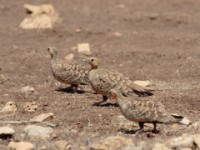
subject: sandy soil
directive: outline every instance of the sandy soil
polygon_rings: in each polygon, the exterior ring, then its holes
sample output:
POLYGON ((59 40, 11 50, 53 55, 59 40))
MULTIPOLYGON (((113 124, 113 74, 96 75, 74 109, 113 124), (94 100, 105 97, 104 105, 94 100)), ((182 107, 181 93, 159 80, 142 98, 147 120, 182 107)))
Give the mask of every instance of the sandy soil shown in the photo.
MULTIPOLYGON (((101 97, 92 92, 88 92, 81 94, 73 94, 56 91, 57 88, 67 86, 59 84, 51 75, 48 53, 45 49, 50 46, 57 47, 61 58, 70 53, 76 53, 70 48, 75 46, 79 43, 86 42, 90 43, 92 54, 98 57, 102 60, 101 66, 120 71, 134 80, 151 80, 161 83, 166 83, 172 89, 161 91, 156 91, 154 95, 150 98, 158 100, 165 104, 166 108, 172 112, 178 113, 188 117, 192 121, 197 121, 200 116, 200 95, 199 91, 200 73, 200 41, 200 32, 199 28, 200 24, 200 1, 192 0, 170 0, 166 1, 154 0, 149 1, 145 0, 126 0, 122 1, 118 0, 71 0, 53 1, 41 0, 29 1, 23 0, 13 1, 1 0, 0 5, 0 40, 1 45, 0 52, 1 56, 0 61, 0 74, 9 79, 0 83, 0 107, 3 107, 7 101, 16 101, 18 108, 16 114, 9 116, 2 116, 2 120, 27 120, 42 113, 52 112, 57 116, 49 122, 60 124, 55 130, 55 137, 50 140, 51 143, 59 139, 64 139, 76 144, 75 149, 81 145, 86 146, 99 138, 113 135, 122 134, 126 136, 134 136, 118 131, 121 127, 115 122, 120 114, 119 108, 111 106, 105 107, 94 107, 93 103, 101 100, 101 97), (51 3, 59 13, 63 23, 61 23, 51 30, 23 30, 18 27, 20 23, 26 15, 23 5, 25 3, 36 4, 51 3), (39 106, 38 110, 32 113, 26 112, 23 109, 24 102, 36 101, 39 106), (34 87, 36 91, 31 94, 24 94, 20 92, 20 88, 27 85, 34 87), (123 35, 117 38, 112 34, 119 31, 123 35), (79 34, 74 31, 78 28, 82 29, 79 34)), ((172 127, 164 127, 170 134, 166 136, 160 125, 161 132, 154 137, 151 141, 173 137, 189 131, 187 130, 176 130, 172 127)), ((34 140, 40 146, 46 144, 49 149, 54 149, 52 145, 48 141, 44 141, 34 140)), ((12 125, 18 133, 22 132, 25 125, 12 125)), ((2 150, 8 142, 1 142, 2 150)), ((145 133, 140 136, 143 139, 148 139, 145 133)), ((20 136, 16 136, 15 139, 22 140, 20 136)), ((128 129, 137 129, 137 127, 128 129)))

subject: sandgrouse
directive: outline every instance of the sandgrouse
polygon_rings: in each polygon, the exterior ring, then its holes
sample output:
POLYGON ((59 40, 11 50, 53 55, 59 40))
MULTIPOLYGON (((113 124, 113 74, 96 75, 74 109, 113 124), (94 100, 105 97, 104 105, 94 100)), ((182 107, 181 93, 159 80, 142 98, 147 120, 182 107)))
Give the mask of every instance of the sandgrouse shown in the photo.
POLYGON ((88 74, 88 70, 87 70, 83 67, 79 65, 74 64, 70 64, 67 62, 58 58, 57 57, 57 52, 56 48, 52 47, 47 48, 47 49, 50 55, 51 59, 51 69, 54 77, 59 81, 66 84, 70 84, 72 88, 76 91, 78 87, 78 85, 85 85, 89 84, 88 74))
POLYGON ((122 74, 116 71, 112 71, 107 69, 99 68, 98 69, 99 63, 99 62, 98 58, 94 57, 90 57, 83 60, 91 65, 91 68, 88 75, 90 83, 92 87, 95 92, 102 95, 104 100, 98 103, 99 105, 107 100, 107 96, 109 91, 114 88, 119 89, 120 92, 125 96, 127 96, 134 93, 134 95, 139 95, 139 96, 147 94, 148 95, 152 95, 151 91, 153 90, 137 85, 133 81, 126 77, 122 74))
POLYGON ((154 100, 137 100, 134 98, 128 97, 124 97, 119 90, 113 89, 109 91, 109 98, 114 99, 116 99, 119 105, 121 111, 125 118, 131 121, 134 121, 139 123, 139 125, 140 129, 137 131, 142 131, 144 126, 144 123, 153 123, 154 126, 153 133, 155 133, 157 132, 156 128, 156 124, 158 123, 162 124, 162 123, 166 124, 175 123, 183 123, 181 122, 183 118, 182 116, 174 116, 167 112, 162 103, 153 101, 154 100))

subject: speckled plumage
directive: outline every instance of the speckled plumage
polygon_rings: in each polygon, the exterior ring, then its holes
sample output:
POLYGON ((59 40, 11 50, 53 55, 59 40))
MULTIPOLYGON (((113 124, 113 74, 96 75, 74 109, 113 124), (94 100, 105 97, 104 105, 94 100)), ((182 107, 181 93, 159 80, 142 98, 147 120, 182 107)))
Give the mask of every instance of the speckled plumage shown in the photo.
POLYGON ((94 57, 91 57, 86 59, 84 60, 89 63, 91 65, 91 69, 89 72, 89 80, 94 91, 103 96, 107 96, 109 91, 110 90, 114 88, 119 89, 119 90, 123 95, 127 96, 130 94, 141 95, 145 93, 152 94, 149 92, 153 90, 140 86, 136 84, 131 80, 127 77, 126 78, 123 74, 116 71, 112 71, 107 69, 99 68, 98 69, 99 61, 98 59, 94 57))
POLYGON ((121 95, 120 91, 119 91, 115 89, 111 89, 109 93, 109 98, 117 99, 117 101, 120 107, 120 109, 125 118, 131 121, 134 121, 139 123, 140 129, 143 129, 144 123, 153 123, 154 125, 154 130, 152 131, 156 132, 156 124, 159 123, 169 124, 172 123, 179 123, 182 119, 182 117, 181 116, 177 117, 177 118, 173 116, 167 111, 162 103, 153 101, 154 100, 137 100, 132 97, 125 97, 121 95))
POLYGON ((74 64, 69 64, 67 61, 57 58, 57 50, 54 48, 49 46, 48 51, 51 57, 50 64, 51 62, 51 69, 54 77, 59 81, 66 84, 70 84, 73 87, 77 88, 79 84, 80 85, 84 85, 89 84, 88 74, 88 70, 86 70, 83 66, 74 64))

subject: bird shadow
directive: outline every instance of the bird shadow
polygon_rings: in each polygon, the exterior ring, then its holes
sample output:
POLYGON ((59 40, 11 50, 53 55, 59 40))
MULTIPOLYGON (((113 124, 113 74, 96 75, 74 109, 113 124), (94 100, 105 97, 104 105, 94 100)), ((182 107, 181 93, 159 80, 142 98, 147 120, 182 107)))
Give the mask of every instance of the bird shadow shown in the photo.
POLYGON ((102 104, 101 102, 96 102, 92 104, 92 106, 101 107, 118 107, 120 106, 116 103, 110 103, 110 102, 102 104))
POLYGON ((158 131, 154 132, 156 133, 152 132, 152 130, 144 130, 140 131, 139 129, 134 130, 124 129, 126 128, 122 128, 117 131, 124 133, 125 134, 139 134, 137 133, 141 134, 139 133, 145 133, 147 137, 150 137, 148 138, 153 137, 153 135, 157 134, 160 132, 158 131))
POLYGON ((56 89, 55 90, 55 91, 69 93, 73 94, 76 93, 81 94, 86 93, 84 91, 80 90, 74 90, 71 86, 69 87, 62 88, 60 87, 56 89))
POLYGON ((154 94, 150 92, 146 92, 144 93, 138 93, 138 96, 141 97, 145 97, 152 96, 154 94))
POLYGON ((138 130, 131 130, 123 128, 119 129, 118 131, 123 133, 126 134, 136 134, 138 130))

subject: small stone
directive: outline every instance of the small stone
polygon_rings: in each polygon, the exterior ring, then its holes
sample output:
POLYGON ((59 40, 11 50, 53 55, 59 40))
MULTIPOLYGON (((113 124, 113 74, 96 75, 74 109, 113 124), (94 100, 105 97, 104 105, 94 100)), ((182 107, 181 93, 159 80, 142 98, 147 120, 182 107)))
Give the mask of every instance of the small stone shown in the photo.
POLYGON ((99 117, 102 117, 102 114, 98 114, 99 117))
POLYGON ((20 142, 15 142, 11 141, 8 146, 9 150, 34 150, 34 145, 31 143, 22 141, 20 142))
POLYGON ((184 117, 180 122, 181 123, 188 126, 189 125, 193 123, 188 119, 184 117))
POLYGON ((156 20, 159 16, 156 12, 155 14, 151 14, 149 17, 150 20, 156 20))
POLYGON ((124 65, 123 64, 119 64, 119 67, 123 67, 124 65))
POLYGON ((71 149, 71 146, 67 141, 63 140, 59 140, 55 142, 55 145, 61 150, 67 150, 71 149))
POLYGON ((107 138, 106 138, 97 143, 92 146, 91 145, 91 150, 110 150, 123 149, 128 146, 130 145, 134 145, 131 139, 130 138, 126 138, 121 136, 112 136, 107 138))
POLYGON ((24 130, 30 138, 31 137, 41 138, 43 139, 50 138, 51 134, 53 133, 53 129, 49 127, 45 127, 33 125, 28 125, 27 128, 26 126, 24 130))
POLYGON ((74 59, 74 54, 71 53, 67 55, 63 58, 66 60, 70 62, 71 61, 74 59))
POLYGON ((151 86, 153 84, 149 81, 143 81, 138 80, 134 81, 135 84, 145 87, 151 86))
POLYGON ((35 89, 33 87, 29 86, 25 86, 21 88, 21 92, 26 93, 31 93, 35 91, 35 89))
POLYGON ((72 134, 77 134, 79 132, 77 130, 73 129, 71 131, 72 134))
POLYGON ((12 112, 13 113, 17 111, 17 107, 15 102, 11 101, 10 101, 8 102, 7 102, 1 111, 1 112, 8 113, 12 112))
POLYGON ((77 45, 78 47, 78 52, 83 54, 86 55, 91 55, 90 47, 89 43, 81 43, 77 45))
POLYGON ((12 138, 12 136, 13 136, 15 132, 13 128, 5 126, 4 127, 0 127, 0 138, 3 139, 12 138))
POLYGON ((80 33, 82 31, 80 30, 82 29, 79 28, 75 29, 76 34, 77 33, 80 33))
POLYGON ((0 84, 2 84, 9 80, 10 79, 6 76, 2 74, 0 76, 0 84))
POLYGON ((125 5, 123 4, 119 4, 118 7, 121 8, 125 8, 125 5))
POLYGON ((153 149, 154 150, 172 150, 165 145, 166 144, 156 143, 153 149))
POLYGON ((112 34, 116 37, 121 37, 123 35, 119 32, 115 32, 112 34))
POLYGON ((52 113, 48 113, 44 114, 45 113, 41 114, 38 116, 33 117, 35 118, 30 119, 30 121, 37 121, 41 122, 49 118, 51 118, 55 115, 52 113))
POLYGON ((31 102, 28 102, 23 105, 24 110, 29 112, 33 112, 37 110, 38 106, 35 101, 31 102))

